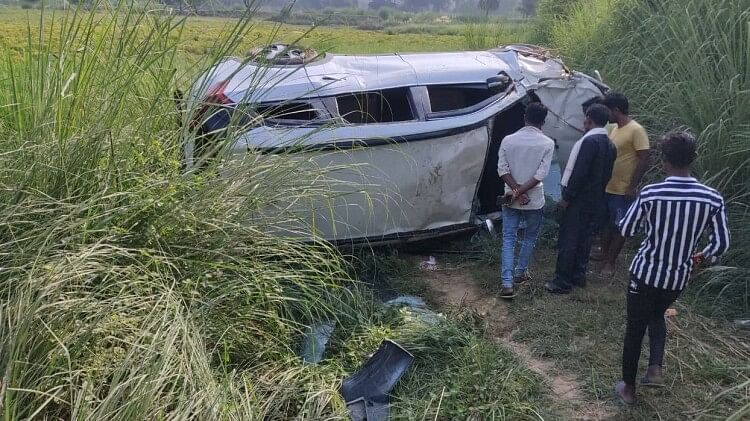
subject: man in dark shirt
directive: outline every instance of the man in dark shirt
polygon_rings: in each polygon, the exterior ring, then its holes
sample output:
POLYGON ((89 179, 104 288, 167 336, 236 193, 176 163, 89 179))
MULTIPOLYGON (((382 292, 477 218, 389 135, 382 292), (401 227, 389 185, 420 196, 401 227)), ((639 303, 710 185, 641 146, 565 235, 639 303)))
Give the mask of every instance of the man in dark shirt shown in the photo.
POLYGON ((716 191, 702 184, 690 176, 690 167, 696 156, 697 144, 693 136, 685 132, 674 132, 665 136, 660 143, 663 165, 667 177, 664 182, 646 186, 620 222, 620 232, 624 238, 635 236, 643 227, 646 236, 630 267, 631 279, 627 294, 627 320, 622 359, 623 381, 615 385, 616 396, 626 404, 634 404, 637 371, 643 337, 647 329, 649 333, 649 366, 646 375, 640 383, 645 386, 663 386, 662 366, 666 336, 665 312, 685 288, 695 263, 715 258, 726 252, 729 246, 730 239, 723 197, 716 191), (705 230, 709 232, 709 244, 700 252, 693 255, 705 230))
POLYGON ((584 128, 588 131, 574 148, 577 152, 570 176, 563 181, 565 185, 559 205, 563 212, 560 224, 558 244, 558 255, 554 279, 544 285, 547 292, 563 294, 570 293, 575 286, 583 287, 592 243, 592 236, 601 218, 600 214, 605 207, 605 188, 611 176, 616 154, 616 149, 603 128, 609 122, 610 110, 599 103, 587 108, 584 128))

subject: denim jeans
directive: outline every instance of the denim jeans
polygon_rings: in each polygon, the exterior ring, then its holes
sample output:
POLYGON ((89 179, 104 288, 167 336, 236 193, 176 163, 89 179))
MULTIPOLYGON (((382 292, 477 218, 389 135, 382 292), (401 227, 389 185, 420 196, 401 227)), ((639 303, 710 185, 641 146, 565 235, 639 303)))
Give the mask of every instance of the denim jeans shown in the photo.
POLYGON ((511 287, 513 283, 514 270, 517 276, 527 271, 535 246, 543 218, 543 210, 521 210, 505 207, 502 212, 503 220, 503 236, 501 276, 503 287, 511 287), (515 248, 517 240, 517 236, 522 220, 525 222, 525 228, 517 263, 514 268, 515 248))

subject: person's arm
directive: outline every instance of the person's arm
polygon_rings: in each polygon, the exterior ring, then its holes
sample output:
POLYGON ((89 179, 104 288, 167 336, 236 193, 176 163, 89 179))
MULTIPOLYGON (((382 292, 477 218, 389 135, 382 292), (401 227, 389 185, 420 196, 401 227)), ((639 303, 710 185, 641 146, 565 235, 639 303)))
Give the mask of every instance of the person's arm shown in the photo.
POLYGON ((563 190, 563 207, 576 199, 580 192, 588 177, 589 169, 592 161, 595 155, 595 146, 594 142, 591 138, 587 138, 582 141, 571 176, 569 178, 567 187, 563 190))
POLYGON ((642 221, 646 214, 640 195, 637 200, 631 205, 623 218, 619 223, 620 234, 625 238, 632 237, 637 234, 642 224, 642 221))
POLYGON ((527 181, 517 189, 517 195, 525 194, 526 192, 540 184, 547 176, 549 172, 554 152, 554 143, 552 146, 545 150, 539 165, 533 177, 527 181))
POLYGON ((633 140, 633 146, 636 152, 636 156, 638 161, 625 195, 629 197, 635 197, 643 177, 649 167, 650 155, 650 147, 647 133, 643 128, 635 132, 633 140))
POLYGON ((521 186, 517 183, 510 173, 504 175, 500 178, 515 192, 517 192, 521 186))
POLYGON ((498 176, 513 190, 517 190, 519 186, 517 182, 513 178, 510 172, 510 167, 507 158, 506 154, 505 149, 501 143, 498 154, 498 167, 497 165, 498 176))
POLYGON ((717 257, 722 255, 728 250, 730 242, 730 233, 728 228, 726 211, 723 200, 720 207, 711 218, 711 232, 709 236, 709 244, 702 252, 702 257, 717 257))

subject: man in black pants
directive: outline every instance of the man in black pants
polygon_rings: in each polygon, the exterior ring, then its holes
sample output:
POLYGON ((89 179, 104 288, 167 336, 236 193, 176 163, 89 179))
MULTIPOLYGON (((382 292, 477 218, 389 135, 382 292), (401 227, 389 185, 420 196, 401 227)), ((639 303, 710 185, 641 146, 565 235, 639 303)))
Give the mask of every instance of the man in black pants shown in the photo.
POLYGON ((585 286, 585 277, 592 244, 592 237, 601 218, 602 209, 606 209, 605 188, 611 176, 613 166, 616 156, 616 150, 603 127, 609 122, 610 112, 608 108, 600 104, 594 104, 587 109, 584 125, 587 132, 573 147, 574 151, 563 176, 563 183, 562 199, 558 205, 562 212, 558 242, 558 255, 554 280, 544 284, 547 292, 563 294, 570 293, 575 286, 581 287, 585 286))
POLYGON ((630 267, 631 279, 627 294, 627 321, 622 360, 623 380, 615 385, 615 395, 626 404, 635 404, 636 377, 643 337, 648 327, 650 352, 648 371, 640 383, 645 386, 663 386, 662 366, 666 336, 665 312, 685 288, 694 264, 708 258, 718 257, 728 249, 730 238, 723 198, 718 192, 700 183, 690 176, 690 166, 696 157, 697 145, 693 136, 685 132, 676 132, 666 135, 661 142, 662 163, 668 178, 663 182, 645 187, 620 223, 620 231, 623 237, 632 237, 644 226, 646 237, 630 267), (708 246, 694 256, 700 238, 707 229, 710 233, 708 246))

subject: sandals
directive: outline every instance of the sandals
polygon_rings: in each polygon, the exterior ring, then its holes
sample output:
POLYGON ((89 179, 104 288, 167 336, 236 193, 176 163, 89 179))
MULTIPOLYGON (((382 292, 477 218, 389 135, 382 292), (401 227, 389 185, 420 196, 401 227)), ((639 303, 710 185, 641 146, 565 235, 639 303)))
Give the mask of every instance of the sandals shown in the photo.
POLYGON ((650 379, 647 377, 643 377, 640 381, 641 386, 657 388, 662 388, 666 386, 663 382, 650 379))

